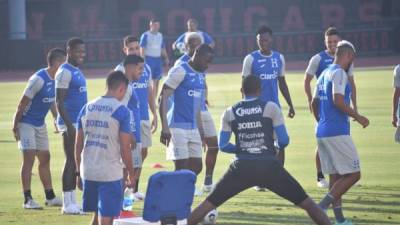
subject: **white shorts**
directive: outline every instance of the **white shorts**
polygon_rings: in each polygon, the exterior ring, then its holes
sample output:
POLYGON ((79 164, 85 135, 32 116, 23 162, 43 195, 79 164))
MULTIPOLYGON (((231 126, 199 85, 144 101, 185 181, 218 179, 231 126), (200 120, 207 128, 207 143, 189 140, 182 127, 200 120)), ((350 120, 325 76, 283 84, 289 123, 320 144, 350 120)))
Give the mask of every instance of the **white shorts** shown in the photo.
POLYGON ((142 157, 141 150, 142 152, 141 148, 142 149, 141 143, 136 143, 136 147, 135 148, 131 150, 132 156, 133 169, 134 168, 141 168, 142 166, 142 157))
POLYGON ((339 136, 330 137, 322 138, 317 138, 319 157, 320 157, 322 172, 325 174, 338 174, 342 175, 361 171, 360 170, 360 166, 359 157, 355 146, 350 135, 341 135, 339 136))
POLYGON ((170 128, 171 136, 171 140, 167 149, 167 160, 178 160, 192 158, 202 158, 202 143, 200 135, 198 129, 193 129, 189 130, 178 128, 170 128))
POLYGON ((142 148, 147 148, 152 146, 151 133, 151 128, 150 121, 148 120, 142 120, 141 123, 141 140, 142 148))
POLYGON ((44 150, 48 151, 49 149, 49 145, 47 129, 45 124, 41 126, 37 127, 27 123, 18 123, 18 131, 20 138, 18 142, 18 146, 20 150, 44 150))
POLYGON ((203 111, 202 110, 201 115, 202 124, 204 132, 204 137, 206 138, 213 137, 217 136, 217 135, 214 122, 210 112, 208 111, 203 111))

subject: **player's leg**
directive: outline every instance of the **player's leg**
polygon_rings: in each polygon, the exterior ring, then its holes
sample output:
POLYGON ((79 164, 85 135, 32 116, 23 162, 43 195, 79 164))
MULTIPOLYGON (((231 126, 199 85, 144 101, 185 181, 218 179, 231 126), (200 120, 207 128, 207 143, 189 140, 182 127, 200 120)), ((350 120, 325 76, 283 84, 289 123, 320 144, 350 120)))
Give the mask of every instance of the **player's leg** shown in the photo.
MULTIPOLYGON (((148 148, 152 145, 151 140, 151 134, 150 121, 141 121, 141 141, 142 147, 141 151, 142 163, 143 164, 145 159, 147 158, 148 152, 148 148)), ((137 174, 138 172, 138 178, 137 176, 136 183, 134 193, 136 199, 144 199, 144 194, 139 191, 139 183, 142 169, 140 168, 139 167, 137 174)))
POLYGON ((212 191, 213 185, 213 174, 216 162, 218 151, 218 143, 216 131, 214 122, 211 115, 209 111, 204 111, 202 112, 201 112, 203 128, 204 132, 204 140, 207 147, 206 157, 205 161, 206 167, 204 184, 203 189, 203 191, 208 192, 212 191))
MULTIPOLYGON (((137 143, 135 148, 132 151, 132 159, 135 177, 134 193, 136 193, 138 188, 139 183, 139 179, 142 167, 143 162, 142 155, 142 147, 141 143, 137 143)), ((139 196, 139 194, 138 194, 134 196, 138 199, 136 200, 143 200, 144 198, 144 196, 139 196)))
MULTIPOLYGON (((83 179, 82 182, 83 190, 82 201, 83 211, 86 212, 93 212, 93 219, 92 217, 91 225, 98 225, 98 207, 99 197, 98 182, 86 180, 83 179)), ((122 192, 122 187, 121 190, 122 192)))
POLYGON ((31 183, 32 169, 34 164, 36 152, 36 147, 35 130, 33 126, 29 124, 23 123, 18 123, 18 130, 20 138, 18 142, 19 149, 22 151, 23 160, 22 161, 21 169, 20 173, 22 186, 24 195, 24 202, 23 207, 26 209, 42 209, 33 199, 31 193, 31 183))
POLYGON ((171 136, 170 142, 167 148, 167 160, 174 160, 175 170, 188 169, 189 169, 189 149, 188 145, 189 141, 188 135, 188 131, 183 129, 177 128, 170 128, 171 136))
POLYGON ((151 69, 152 80, 153 94, 153 96, 158 97, 159 81, 161 80, 162 76, 162 61, 161 57, 157 58, 153 57, 146 57, 146 64, 147 62, 151 69))
POLYGON ((330 225, 331 223, 328 217, 324 211, 309 197, 302 202, 298 204, 298 206, 305 210, 309 216, 316 224, 321 225, 330 225))
POLYGON ((195 225, 200 223, 204 218, 207 214, 207 213, 216 208, 212 203, 207 200, 202 201, 199 206, 197 206, 191 214, 187 221, 187 224, 190 225, 195 225))
POLYGON ((99 223, 98 212, 95 212, 93 215, 91 223, 91 225, 98 225, 99 223))
POLYGON ((188 138, 187 149, 188 147, 189 159, 189 169, 193 171, 197 176, 202 170, 202 143, 200 135, 197 129, 193 130, 187 131, 188 138))
POLYGON ((321 188, 327 188, 329 187, 329 183, 326 180, 321 168, 321 163, 318 151, 318 147, 316 150, 316 153, 315 158, 317 173, 317 186, 321 188))
POLYGON ((279 161, 282 165, 283 166, 284 166, 285 160, 285 151, 286 150, 282 149, 278 152, 278 156, 277 157, 279 161))
POLYGON ((189 158, 188 162, 189 168, 192 171, 197 175, 202 171, 202 158, 189 158))
POLYGON ((99 189, 99 199, 98 204, 99 224, 102 225, 113 225, 113 218, 119 215, 122 206, 123 198, 122 184, 122 180, 118 180, 111 182, 100 182, 99 189))

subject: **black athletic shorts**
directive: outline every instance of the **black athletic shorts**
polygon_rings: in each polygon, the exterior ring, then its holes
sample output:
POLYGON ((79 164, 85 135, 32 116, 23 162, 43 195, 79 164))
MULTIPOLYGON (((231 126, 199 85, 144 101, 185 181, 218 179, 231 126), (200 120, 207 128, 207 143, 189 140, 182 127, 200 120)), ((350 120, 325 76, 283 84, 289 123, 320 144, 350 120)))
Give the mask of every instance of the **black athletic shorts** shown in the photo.
POLYGON ((226 201, 237 194, 251 187, 256 186, 266 187, 271 191, 297 205, 304 201, 308 197, 304 190, 298 182, 285 170, 281 164, 275 157, 271 157, 271 159, 255 160, 244 160, 242 159, 232 162, 228 170, 217 184, 214 190, 207 198, 207 200, 217 207, 221 205, 226 201))

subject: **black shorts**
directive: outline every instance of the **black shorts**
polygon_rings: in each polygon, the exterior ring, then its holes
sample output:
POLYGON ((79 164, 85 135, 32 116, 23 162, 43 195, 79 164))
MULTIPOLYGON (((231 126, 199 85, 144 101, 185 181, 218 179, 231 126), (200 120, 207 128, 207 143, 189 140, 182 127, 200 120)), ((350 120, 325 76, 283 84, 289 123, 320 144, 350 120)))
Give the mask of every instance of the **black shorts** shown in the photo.
POLYGON ((271 191, 297 205, 304 201, 308 197, 304 190, 298 182, 285 170, 281 164, 275 157, 271 157, 271 159, 255 160, 235 160, 230 166, 228 170, 217 184, 214 190, 207 198, 207 200, 217 207, 221 205, 226 201, 237 194, 251 187, 256 186, 266 187, 271 191))

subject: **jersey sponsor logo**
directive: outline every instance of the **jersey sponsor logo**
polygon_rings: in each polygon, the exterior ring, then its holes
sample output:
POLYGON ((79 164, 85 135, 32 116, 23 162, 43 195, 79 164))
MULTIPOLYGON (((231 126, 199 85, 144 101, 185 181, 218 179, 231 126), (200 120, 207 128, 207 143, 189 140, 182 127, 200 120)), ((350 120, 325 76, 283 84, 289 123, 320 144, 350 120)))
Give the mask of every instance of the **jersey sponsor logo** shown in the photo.
POLYGON ((266 62, 266 59, 259 59, 257 62, 259 63, 266 62))
POLYGON ((52 97, 48 98, 43 98, 42 101, 44 103, 50 103, 55 101, 55 98, 54 97, 50 98, 52 97))
POLYGON ((148 83, 147 82, 145 83, 140 83, 136 82, 132 84, 132 87, 135 89, 143 89, 148 88, 148 83))
POLYGON ((103 105, 89 104, 87 108, 89 112, 95 111, 100 112, 111 112, 113 111, 113 107, 112 107, 108 105, 103 105))
POLYGON ((271 74, 267 74, 263 73, 265 74, 260 74, 260 79, 263 80, 273 80, 277 78, 278 76, 276 71, 275 71, 271 74))
POLYGON ((256 121, 254 122, 254 121, 252 122, 238 123, 238 130, 248 129, 261 128, 262 126, 262 125, 261 121, 256 121))
POLYGON ((235 110, 237 111, 235 111, 237 115, 243 117, 241 116, 249 115, 258 114, 262 113, 262 110, 260 106, 256 106, 258 107, 248 108, 239 108, 235 110))
POLYGON ((79 86, 79 92, 81 92, 82 93, 87 91, 87 88, 85 86, 81 86, 80 88, 79 86))
POLYGON ((195 97, 201 97, 201 92, 193 90, 189 90, 188 92, 188 96, 195 97))
POLYGON ((104 128, 109 128, 109 125, 107 121, 95 120, 86 120, 85 127, 89 127, 104 128))

